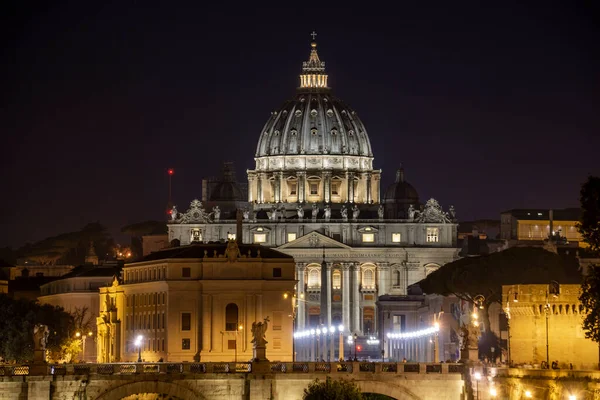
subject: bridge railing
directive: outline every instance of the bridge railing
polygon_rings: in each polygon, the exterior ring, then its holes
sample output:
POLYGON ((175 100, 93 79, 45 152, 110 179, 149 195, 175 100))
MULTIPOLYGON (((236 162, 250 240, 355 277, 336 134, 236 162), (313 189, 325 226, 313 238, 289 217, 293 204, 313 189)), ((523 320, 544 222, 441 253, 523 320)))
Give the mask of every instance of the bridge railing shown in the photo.
MULTIPOLYGON (((247 373, 253 373, 253 363, 247 362, 173 363, 167 362, 157 362, 155 363, 107 363, 103 364, 93 363, 45 365, 0 365, 0 376, 55 375, 87 375, 91 374, 110 375, 156 374, 201 374, 214 373, 218 374, 247 373)), ((272 373, 295 374, 301 373, 334 374, 371 374, 378 373, 386 375, 391 374, 461 374, 464 370, 464 364, 442 363, 385 363, 351 362, 276 362, 268 363, 266 370, 272 373)), ((255 372, 265 373, 264 367, 255 372)))

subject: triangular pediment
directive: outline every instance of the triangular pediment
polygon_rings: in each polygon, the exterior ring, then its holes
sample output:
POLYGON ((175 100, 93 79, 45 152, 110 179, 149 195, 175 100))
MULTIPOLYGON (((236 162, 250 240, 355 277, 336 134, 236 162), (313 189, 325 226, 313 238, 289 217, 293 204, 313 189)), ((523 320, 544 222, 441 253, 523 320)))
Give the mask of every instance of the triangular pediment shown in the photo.
POLYGON ((338 249, 351 249, 351 247, 347 245, 329 237, 322 234, 316 231, 313 231, 300 237, 295 240, 282 245, 277 248, 278 249, 304 248, 305 249, 315 248, 338 249))

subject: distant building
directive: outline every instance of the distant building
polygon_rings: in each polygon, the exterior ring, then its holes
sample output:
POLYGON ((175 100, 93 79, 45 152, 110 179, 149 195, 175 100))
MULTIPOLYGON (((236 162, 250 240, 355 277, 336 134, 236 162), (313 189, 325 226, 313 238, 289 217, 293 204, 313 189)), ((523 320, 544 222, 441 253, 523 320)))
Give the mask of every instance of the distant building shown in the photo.
POLYGON ((483 220, 465 221, 461 221, 458 227, 458 239, 461 240, 468 236, 478 237, 481 239, 500 239, 500 220, 484 219, 483 220))
POLYGON ((97 320, 98 340, 98 362, 136 361, 140 352, 143 360, 150 361, 164 360, 177 362, 200 360, 204 362, 241 360, 246 361, 252 359, 252 323, 270 319, 266 335, 268 344, 267 357, 271 360, 292 361, 293 304, 295 263, 292 257, 259 245, 238 245, 234 240, 225 244, 194 244, 154 252, 137 262, 126 264, 123 271, 123 281, 101 288, 99 293, 100 315, 97 320))
POLYGON ((158 234, 154 235, 146 235, 142 236, 142 255, 145 256, 153 252, 161 250, 169 247, 169 240, 167 234, 158 234))
POLYGON ((84 332, 80 332, 86 339, 85 353, 77 358, 87 362, 95 362, 97 357, 96 350, 96 319, 99 315, 99 304, 98 295, 100 287, 110 285, 114 278, 120 274, 121 267, 117 262, 98 265, 90 264, 78 266, 68 273, 57 279, 41 285, 38 299, 40 303, 64 308, 68 313, 73 313, 77 310, 87 309, 84 322, 90 322, 90 328, 84 332), (88 335, 91 329, 92 335, 88 335))
POLYGON ((579 219, 581 211, 579 208, 568 208, 566 209, 515 209, 506 211, 501 213, 501 227, 500 238, 509 241, 509 245, 515 245, 521 243, 526 243, 529 245, 540 244, 551 235, 555 235, 558 233, 569 242, 578 244, 583 247, 582 237, 577 230, 576 225, 579 219))
POLYGON ((553 361, 557 361, 560 369, 569 369, 572 365, 574 369, 597 369, 598 363, 598 344, 586 338, 582 327, 583 309, 578 297, 580 293, 581 287, 578 281, 581 277, 574 277, 575 282, 560 284, 558 291, 552 291, 550 284, 508 285, 502 287, 502 303, 506 312, 510 317, 509 322, 510 344, 510 356, 512 364, 529 365, 539 368, 547 358, 546 347, 548 343, 548 355, 550 366, 553 361))

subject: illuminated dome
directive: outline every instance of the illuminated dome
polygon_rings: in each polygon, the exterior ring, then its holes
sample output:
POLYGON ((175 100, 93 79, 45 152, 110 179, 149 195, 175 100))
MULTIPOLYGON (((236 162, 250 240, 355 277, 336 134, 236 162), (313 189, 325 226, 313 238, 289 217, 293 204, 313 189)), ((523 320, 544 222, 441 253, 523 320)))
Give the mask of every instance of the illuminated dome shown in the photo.
POLYGON ((325 72, 325 63, 319 60, 316 48, 317 43, 313 42, 309 61, 303 63, 303 73, 300 77, 300 85, 294 98, 284 103, 281 108, 273 112, 263 129, 259 140, 255 156, 260 157, 283 155, 346 155, 372 157, 371 145, 365 127, 353 110, 339 99, 331 95, 331 91, 327 84, 327 76, 325 72))
POLYGON ((354 110, 332 94, 325 71, 325 63, 318 58, 317 45, 313 39, 309 60, 303 63, 300 85, 294 98, 285 102, 278 110, 273 112, 261 131, 255 155, 256 168, 248 171, 248 201, 270 207, 274 203, 343 203, 376 204, 380 202, 380 170, 373 169, 373 155, 367 131, 354 110))

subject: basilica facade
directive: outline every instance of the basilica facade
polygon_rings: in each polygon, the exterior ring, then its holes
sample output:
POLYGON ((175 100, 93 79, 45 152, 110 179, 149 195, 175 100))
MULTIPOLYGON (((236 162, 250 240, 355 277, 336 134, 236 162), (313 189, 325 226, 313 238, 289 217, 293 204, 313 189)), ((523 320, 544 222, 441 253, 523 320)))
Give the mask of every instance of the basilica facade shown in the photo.
MULTIPOLYGON (((168 226, 169 242, 175 246, 231 240, 273 248, 294 258, 297 285, 293 302, 296 333, 320 327, 342 329, 344 335, 383 336, 384 332, 417 329, 406 324, 405 311, 390 311, 382 317, 378 311, 378 300, 384 296, 407 296, 409 287, 442 265, 458 258, 456 214, 452 205, 445 210, 434 198, 421 203, 417 191, 407 182, 402 167, 397 171, 395 182, 383 191, 380 186, 382 171, 374 168, 374 157, 366 128, 354 110, 335 96, 328 86, 325 64, 318 56, 317 45, 313 40, 308 61, 303 62, 299 86, 294 97, 272 112, 258 137, 254 169, 247 170, 247 184, 238 184, 229 164, 226 168, 222 182, 203 189, 201 200, 193 200, 186 211, 180 212, 174 206, 168 226)), ((431 321, 415 321, 412 325, 429 325, 431 321)))

